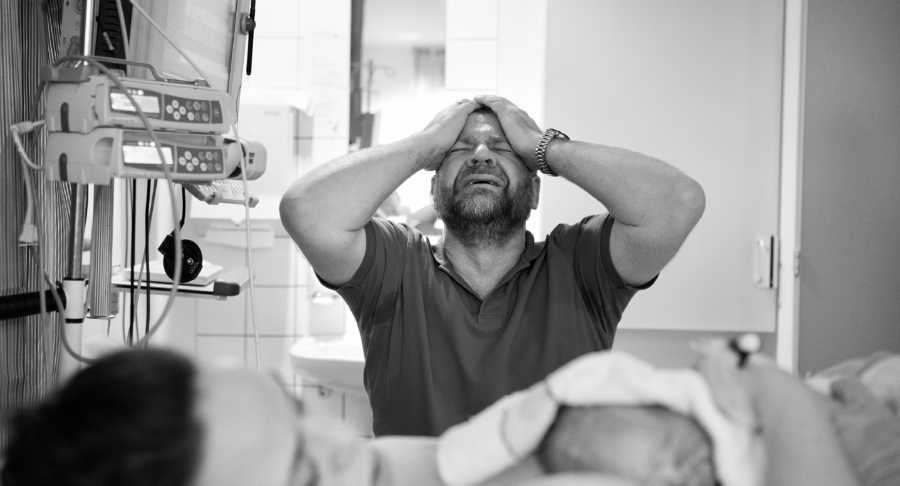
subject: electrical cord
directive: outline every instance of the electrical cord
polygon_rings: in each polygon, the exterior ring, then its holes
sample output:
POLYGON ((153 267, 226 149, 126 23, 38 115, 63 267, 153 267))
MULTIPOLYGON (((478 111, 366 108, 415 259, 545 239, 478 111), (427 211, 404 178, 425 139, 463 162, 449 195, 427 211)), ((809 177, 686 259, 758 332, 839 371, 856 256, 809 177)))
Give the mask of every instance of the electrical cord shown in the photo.
POLYGON ((129 345, 133 344, 133 328, 135 320, 135 312, 136 308, 135 295, 135 280, 134 269, 135 265, 136 235, 136 183, 136 179, 132 179, 131 184, 131 205, 130 234, 130 249, 129 253, 130 259, 130 278, 129 282, 130 294, 130 304, 129 323, 127 340, 129 345))
POLYGON ((247 177, 247 161, 246 152, 243 146, 240 146, 240 138, 238 132, 237 123, 233 123, 232 128, 241 152, 241 176, 243 188, 243 192, 245 219, 245 237, 246 241, 245 254, 245 259, 248 271, 249 285, 249 307, 250 323, 253 330, 255 353, 255 362, 257 371, 261 369, 260 360, 260 341, 259 330, 255 321, 255 287, 252 260, 251 242, 249 189, 247 177))
POLYGON ((186 210, 186 189, 182 184, 181 189, 181 217, 179 221, 179 228, 183 228, 185 222, 186 210))
POLYGON ((153 187, 152 197, 155 201, 155 185, 148 179, 146 185, 145 211, 144 232, 144 248, 141 271, 143 272, 145 264, 147 265, 146 278, 145 325, 145 335, 149 330, 151 315, 150 286, 149 253, 150 246, 149 241, 149 236, 151 225, 152 212, 151 199, 151 187, 153 187))
POLYGON ((20 159, 22 167, 22 175, 26 192, 26 211, 21 230, 18 239, 20 245, 31 246, 37 244, 37 229, 34 220, 34 190, 31 176, 29 172, 29 168, 23 159, 20 159))
MULTIPOLYGON (((148 188, 149 200, 149 205, 145 204, 145 234, 144 249, 141 260, 141 264, 138 271, 136 279, 132 277, 133 281, 142 281, 146 276, 147 303, 146 301, 145 306, 149 307, 150 303, 150 286, 149 255, 149 230, 155 208, 156 197, 158 181, 152 180, 152 189, 148 188)), ((135 308, 139 308, 140 298, 140 293, 135 298, 135 308)), ((150 310, 148 307, 147 312, 146 322, 149 323, 150 319, 150 310)), ((128 324, 137 326, 137 316, 128 324)), ((134 267, 134 261, 132 261, 132 267, 134 267)), ((137 334, 137 327, 134 332, 137 334)), ((146 324, 145 328, 150 325, 146 324)))
POLYGON ((21 143, 20 134, 29 133, 45 124, 43 120, 33 122, 27 121, 14 124, 9 127, 10 132, 15 146, 20 156, 19 160, 22 167, 22 176, 26 192, 26 209, 21 231, 19 235, 18 240, 20 245, 30 246, 38 244, 38 235, 36 226, 34 222, 34 208, 35 204, 34 187, 29 168, 39 171, 43 169, 43 165, 38 165, 33 163, 21 143))
MULTIPOLYGON (((145 326, 145 334, 150 321, 150 274, 148 266, 149 254, 149 232, 155 198, 156 186, 147 178, 146 183, 144 213, 144 246, 142 253, 140 266, 136 276, 134 272, 136 249, 136 209, 137 205, 136 198, 136 182, 133 178, 132 185, 131 229, 131 234, 130 288, 133 292, 135 287, 134 282, 142 282, 146 277, 145 288, 146 297, 145 306, 146 313, 145 326)), ((137 295, 131 294, 131 313, 129 321, 128 343, 133 344, 133 338, 139 339, 139 321, 138 314, 140 299, 139 291, 137 295)))
POLYGON ((42 170, 44 166, 36 164, 30 159, 21 142, 20 134, 28 133, 46 124, 44 120, 40 120, 38 121, 25 121, 13 124, 9 127, 13 140, 15 146, 24 163, 29 167, 35 170, 42 170))

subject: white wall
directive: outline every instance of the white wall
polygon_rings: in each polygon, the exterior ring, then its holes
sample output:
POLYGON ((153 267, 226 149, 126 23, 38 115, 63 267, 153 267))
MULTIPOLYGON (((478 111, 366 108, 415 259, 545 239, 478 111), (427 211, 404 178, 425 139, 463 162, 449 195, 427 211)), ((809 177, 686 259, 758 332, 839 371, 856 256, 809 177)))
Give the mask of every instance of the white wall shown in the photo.
POLYGON ((813 371, 842 359, 867 354, 879 349, 900 351, 900 3, 893 0, 850 1, 846 0, 818 0, 808 2, 803 160, 799 308, 799 370, 813 371))

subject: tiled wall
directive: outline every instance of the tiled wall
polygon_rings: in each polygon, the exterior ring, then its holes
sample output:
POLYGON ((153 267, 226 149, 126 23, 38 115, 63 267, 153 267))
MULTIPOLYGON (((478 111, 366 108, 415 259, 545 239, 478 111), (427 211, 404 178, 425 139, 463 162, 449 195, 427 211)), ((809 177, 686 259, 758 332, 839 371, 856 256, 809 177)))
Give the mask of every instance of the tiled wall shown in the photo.
POLYGON ((546 31, 546 0, 456 0, 447 2, 446 31, 446 75, 447 89, 457 93, 462 97, 480 94, 495 94, 508 98, 524 109, 540 124, 543 117, 544 61, 544 51, 546 31))

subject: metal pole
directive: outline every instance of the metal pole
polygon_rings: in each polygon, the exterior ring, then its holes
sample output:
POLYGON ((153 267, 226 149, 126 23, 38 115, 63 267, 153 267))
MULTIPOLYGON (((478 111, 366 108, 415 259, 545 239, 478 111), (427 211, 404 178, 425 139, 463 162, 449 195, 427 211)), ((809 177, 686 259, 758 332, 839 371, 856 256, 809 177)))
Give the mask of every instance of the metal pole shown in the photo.
MULTIPOLYGON (((63 286, 66 299, 66 307, 64 311, 66 325, 64 327, 65 338, 76 353, 81 354, 82 344, 82 330, 85 313, 85 286, 86 282, 83 277, 82 262, 84 231, 87 212, 87 185, 79 184, 71 184, 72 194, 69 219, 70 228, 67 257, 67 272, 63 282, 63 286)), ((80 364, 74 357, 64 354, 61 363, 61 376, 66 377, 78 370, 80 364)))

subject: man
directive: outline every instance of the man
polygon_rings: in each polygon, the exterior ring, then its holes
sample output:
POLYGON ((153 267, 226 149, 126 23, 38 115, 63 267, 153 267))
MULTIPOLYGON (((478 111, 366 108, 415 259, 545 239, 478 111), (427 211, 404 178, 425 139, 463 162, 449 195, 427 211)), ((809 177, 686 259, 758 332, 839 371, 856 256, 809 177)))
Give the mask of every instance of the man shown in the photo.
POLYGON ((423 131, 397 142, 352 153, 310 171, 287 191, 280 205, 282 221, 323 282, 335 288, 348 303, 358 322, 366 355, 365 383, 372 407, 374 434, 437 435, 511 391, 527 387, 575 356, 610 347, 620 315, 636 290, 648 287, 663 266, 671 259, 704 211, 704 194, 698 183, 665 163, 627 150, 568 140, 560 131, 540 129, 523 110, 501 97, 483 96, 459 102, 441 112, 423 131), (537 208, 540 182, 536 171, 563 176, 592 195, 610 210, 609 216, 588 216, 575 225, 560 225, 539 244, 524 227, 531 209, 537 208), (419 170, 435 170, 431 189, 435 207, 445 226, 442 243, 433 247, 419 232, 372 216, 380 204, 406 179, 419 170))

